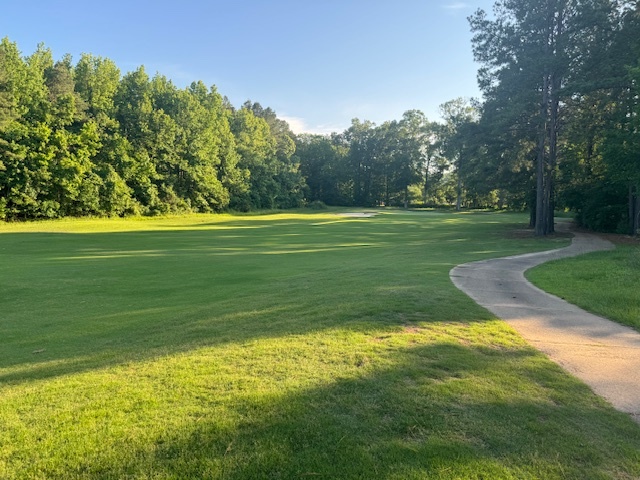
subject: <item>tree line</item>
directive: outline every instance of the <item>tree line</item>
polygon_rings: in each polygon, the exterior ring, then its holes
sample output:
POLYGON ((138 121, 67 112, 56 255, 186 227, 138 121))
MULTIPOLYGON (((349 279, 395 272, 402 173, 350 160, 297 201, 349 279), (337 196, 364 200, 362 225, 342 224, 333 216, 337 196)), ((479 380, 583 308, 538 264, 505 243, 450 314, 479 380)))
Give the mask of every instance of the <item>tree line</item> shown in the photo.
MULTIPOLYGON (((112 216, 261 209, 293 208, 311 204, 374 206, 414 204, 421 201, 442 204, 451 203, 455 197, 455 180, 446 157, 445 126, 429 121, 420 110, 408 110, 401 119, 378 124, 354 119, 347 131, 326 136, 293 133, 288 124, 271 109, 247 100, 238 110, 214 88, 197 81, 182 90, 161 74, 150 77, 143 67, 123 75, 113 61, 84 53, 75 65, 69 55, 55 62, 51 51, 41 44, 33 54, 23 57, 16 44, 5 38, 0 43, 0 220, 12 220, 97 215, 112 216)), ((468 108, 463 100, 453 101, 442 107, 454 116, 468 108)))
POLYGON ((0 219, 28 219, 91 215, 159 214, 186 211, 209 212, 232 208, 240 210, 296 207, 303 201, 305 184, 293 157, 295 150, 294 136, 285 122, 277 118, 274 112, 249 101, 236 110, 213 87, 207 88, 201 81, 181 90, 163 75, 150 77, 142 67, 123 76, 112 60, 84 54, 75 65, 69 55, 54 63, 50 49, 40 46, 32 55, 22 58, 17 45, 4 38, 0 44, 0 219))
POLYGON ((496 188, 520 194, 530 208, 532 225, 539 236, 553 232, 554 209, 561 208, 574 210, 582 224, 593 229, 634 233, 638 231, 640 210, 640 2, 620 0, 502 0, 495 2, 493 16, 479 9, 469 20, 473 34, 473 52, 480 67, 478 78, 484 97, 478 121, 468 125, 463 141, 467 161, 460 172, 470 191, 481 192, 496 188))
POLYGON ((469 18, 474 56, 480 66, 478 77, 484 100, 453 99, 441 106, 441 121, 429 121, 420 110, 407 110, 401 119, 377 124, 356 118, 346 131, 329 135, 295 134, 273 110, 249 101, 237 109, 214 88, 197 81, 182 90, 161 74, 150 77, 142 67, 123 75, 111 60, 84 54, 75 65, 69 55, 56 62, 44 46, 23 58, 16 45, 5 38, 0 44, 0 220, 92 215, 117 215, 287 208, 322 204, 351 206, 412 205, 528 209, 537 235, 553 232, 554 210, 572 209, 582 225, 599 230, 637 232, 640 212, 640 2, 621 0, 498 0, 491 15, 481 9, 469 18))
POLYGON ((400 120, 388 121, 378 125, 372 122, 355 119, 347 130, 327 136, 306 134, 297 136, 297 155, 300 160, 300 170, 307 182, 309 199, 335 205, 381 206, 386 205, 406 207, 410 205, 472 207, 494 206, 493 194, 477 194, 463 190, 459 172, 461 157, 461 136, 466 124, 477 119, 478 109, 469 99, 457 98, 440 106, 443 122, 429 121, 421 110, 407 110, 400 120))
POLYGON ((454 204, 458 207, 487 207, 529 209, 530 223, 538 236, 554 232, 554 212, 559 209, 574 211, 580 224, 596 230, 637 234, 640 222, 640 2, 618 0, 498 0, 490 14, 481 9, 469 18, 474 56, 479 65, 478 78, 484 101, 453 100, 441 106, 442 122, 429 123, 416 112, 407 112, 400 122, 389 122, 379 127, 355 120, 350 130, 330 138, 311 137, 300 139, 304 170, 312 196, 337 204, 351 200, 363 205, 405 199, 409 181, 415 204, 454 204), (414 163, 401 154, 402 137, 420 145, 414 163), (391 144, 385 140, 392 131, 404 132, 391 144), (398 153, 389 155, 389 145, 398 153), (391 184, 391 198, 387 193, 391 184))

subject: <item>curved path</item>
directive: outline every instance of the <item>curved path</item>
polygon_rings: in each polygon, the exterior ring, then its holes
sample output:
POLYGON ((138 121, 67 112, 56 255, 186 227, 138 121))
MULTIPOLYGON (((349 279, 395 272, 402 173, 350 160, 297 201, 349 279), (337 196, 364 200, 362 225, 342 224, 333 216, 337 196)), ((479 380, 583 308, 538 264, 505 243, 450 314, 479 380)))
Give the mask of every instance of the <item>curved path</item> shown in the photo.
POLYGON ((594 251, 615 248, 611 243, 596 236, 584 233, 576 233, 569 247, 555 250, 481 261, 460 265, 451 270, 450 276, 454 284, 479 304, 506 321, 530 344, 547 355, 566 370, 588 384, 594 392, 605 398, 616 408, 633 416, 636 421, 640 421, 640 333, 601 317, 589 313, 539 289, 527 281, 524 276, 525 271, 544 262, 594 251))

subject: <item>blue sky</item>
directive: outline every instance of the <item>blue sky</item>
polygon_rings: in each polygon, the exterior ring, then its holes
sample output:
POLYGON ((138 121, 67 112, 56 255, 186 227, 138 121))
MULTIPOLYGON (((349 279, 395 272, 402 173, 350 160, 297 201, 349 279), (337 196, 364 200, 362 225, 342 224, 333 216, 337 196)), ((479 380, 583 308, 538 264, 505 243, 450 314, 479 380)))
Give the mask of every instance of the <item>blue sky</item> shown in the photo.
POLYGON ((289 122, 294 130, 321 133, 345 130, 354 117, 379 123, 398 118, 408 109, 420 109, 432 120, 438 119, 438 105, 454 98, 479 96, 476 83, 477 66, 473 61, 467 16, 479 8, 491 11, 492 0, 299 0, 157 1, 115 0, 100 2, 70 0, 64 1, 18 1, 4 0, 0 17, 0 36, 8 36, 28 56, 40 41, 52 49, 55 59, 69 52, 77 60, 82 52, 113 59, 124 73, 143 65, 150 74, 160 72, 182 88, 195 79, 215 86, 237 106, 249 99, 270 107, 289 122))

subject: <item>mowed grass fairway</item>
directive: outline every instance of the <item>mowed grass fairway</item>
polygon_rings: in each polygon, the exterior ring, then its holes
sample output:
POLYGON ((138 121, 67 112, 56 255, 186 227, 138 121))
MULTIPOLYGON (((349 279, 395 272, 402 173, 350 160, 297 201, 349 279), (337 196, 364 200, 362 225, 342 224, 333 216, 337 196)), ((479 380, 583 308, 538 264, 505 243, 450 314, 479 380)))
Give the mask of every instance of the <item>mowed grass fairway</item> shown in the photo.
POLYGON ((566 245, 566 238, 540 240, 512 234, 526 222, 525 216, 502 214, 454 214, 389 211, 372 218, 342 218, 330 213, 251 216, 195 216, 139 220, 86 220, 0 225, 0 478, 257 479, 277 478, 440 479, 569 479, 640 478, 640 427, 526 344, 512 330, 456 289, 447 274, 458 263, 566 245))

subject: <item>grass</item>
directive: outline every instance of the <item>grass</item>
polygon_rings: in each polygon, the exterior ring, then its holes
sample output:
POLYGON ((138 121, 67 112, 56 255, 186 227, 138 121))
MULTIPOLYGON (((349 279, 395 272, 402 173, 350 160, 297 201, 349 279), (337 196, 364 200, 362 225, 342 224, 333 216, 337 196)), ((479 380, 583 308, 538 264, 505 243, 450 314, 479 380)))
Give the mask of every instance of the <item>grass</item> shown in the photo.
POLYGON ((547 263, 528 271, 526 277, 541 288, 589 311, 633 328, 640 331, 640 277, 640 245, 618 245, 614 251, 597 252, 573 258, 547 263))
POLYGON ((472 260, 562 246, 567 239, 514 238, 510 233, 527 219, 509 214, 459 214, 386 212, 369 219, 343 218, 324 212, 251 216, 194 216, 154 219, 59 221, 0 225, 0 339, 0 479, 87 479, 92 478, 167 479, 334 478, 595 479, 640 477, 640 428, 625 415, 615 411, 586 387, 524 343, 516 333, 454 288, 447 275, 454 265, 472 260))

